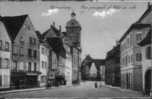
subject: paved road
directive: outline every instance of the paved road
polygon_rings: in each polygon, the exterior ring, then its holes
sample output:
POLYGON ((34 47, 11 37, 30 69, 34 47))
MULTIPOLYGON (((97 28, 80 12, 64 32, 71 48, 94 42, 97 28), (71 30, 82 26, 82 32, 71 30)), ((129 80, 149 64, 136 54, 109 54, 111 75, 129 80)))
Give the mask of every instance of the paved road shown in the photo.
POLYGON ((123 90, 122 90, 118 88, 112 88, 104 86, 100 88, 94 88, 93 85, 89 85, 89 84, 84 86, 84 84, 82 85, 70 87, 62 87, 50 89, 44 89, 32 91, 28 91, 22 92, 12 93, 0 94, 0 96, 3 96, 9 98, 25 98, 23 97, 30 98, 34 98, 51 97, 138 97, 142 96, 141 94, 133 91, 123 90))

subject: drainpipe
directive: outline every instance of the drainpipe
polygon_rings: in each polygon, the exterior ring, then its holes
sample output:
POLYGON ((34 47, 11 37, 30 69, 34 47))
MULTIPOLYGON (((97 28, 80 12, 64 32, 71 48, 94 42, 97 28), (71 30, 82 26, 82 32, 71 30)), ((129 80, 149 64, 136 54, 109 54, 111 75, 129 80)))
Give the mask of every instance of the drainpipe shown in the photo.
MULTIPOLYGON (((151 46, 151 56, 152 56, 152 27, 150 27, 150 34, 151 34, 151 43, 150 43, 150 46, 151 46)), ((152 96, 152 69, 150 74, 151 74, 150 78, 151 77, 151 89, 150 89, 150 96, 152 96)), ((151 59, 151 66, 152 66, 152 59, 151 59)), ((152 58, 152 57, 151 57, 152 58)))

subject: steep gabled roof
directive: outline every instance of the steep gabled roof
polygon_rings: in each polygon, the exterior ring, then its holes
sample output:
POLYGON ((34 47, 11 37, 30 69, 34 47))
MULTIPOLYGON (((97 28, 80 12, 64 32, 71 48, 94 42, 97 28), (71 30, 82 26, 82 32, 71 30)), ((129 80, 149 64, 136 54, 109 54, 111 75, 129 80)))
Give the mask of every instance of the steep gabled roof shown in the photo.
POLYGON ((152 10, 152 5, 148 4, 148 7, 141 17, 139 18, 138 22, 140 22, 144 19, 142 18, 145 18, 145 16, 147 16, 152 10))
POLYGON ((15 40, 16 37, 19 32, 19 31, 21 28, 24 22, 28 15, 23 15, 19 16, 9 16, 1 17, 1 20, 4 24, 10 37, 12 41, 15 40))
POLYGON ((45 31, 42 35, 44 38, 49 32, 50 35, 48 36, 51 36, 46 38, 54 37, 58 37, 61 36, 61 33, 55 26, 51 25, 49 29, 45 31))

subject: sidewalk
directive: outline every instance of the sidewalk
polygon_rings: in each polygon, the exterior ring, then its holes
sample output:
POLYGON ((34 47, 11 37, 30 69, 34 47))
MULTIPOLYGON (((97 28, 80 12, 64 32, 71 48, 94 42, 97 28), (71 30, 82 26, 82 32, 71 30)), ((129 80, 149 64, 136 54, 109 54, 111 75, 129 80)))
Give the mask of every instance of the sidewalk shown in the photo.
POLYGON ((133 92, 138 94, 142 94, 142 92, 129 89, 124 89, 120 87, 108 85, 105 85, 105 87, 117 89, 123 92, 125 91, 128 92, 133 92))
MULTIPOLYGON (((0 94, 13 93, 19 92, 30 91, 42 90, 46 90, 44 89, 48 90, 47 89, 46 87, 40 87, 36 88, 32 88, 22 89, 17 89, 4 91, 0 91, 0 94)), ((57 87, 53 87, 47 88, 49 89, 60 88, 69 87, 73 87, 71 86, 61 86, 57 87)))

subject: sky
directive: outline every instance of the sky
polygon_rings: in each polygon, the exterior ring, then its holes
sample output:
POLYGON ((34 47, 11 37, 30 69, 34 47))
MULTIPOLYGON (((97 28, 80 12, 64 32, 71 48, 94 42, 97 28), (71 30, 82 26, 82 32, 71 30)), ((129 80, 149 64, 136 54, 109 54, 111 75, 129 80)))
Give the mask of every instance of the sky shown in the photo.
POLYGON ((38 30, 42 33, 46 31, 54 21, 57 28, 60 24, 62 27, 62 31, 65 31, 66 22, 71 19, 70 15, 72 11, 75 11, 76 15, 76 19, 78 20, 81 25, 82 29, 81 34, 82 58, 82 59, 88 54, 89 54, 94 58, 103 59, 106 57, 106 53, 110 50, 116 45, 116 41, 118 41, 127 30, 131 24, 137 21, 147 8, 147 3, 145 2, 99 2, 93 2, 95 3, 89 2, 4 2, 0 3, 0 15, 3 16, 13 16, 25 14, 28 14, 36 30, 38 30))

